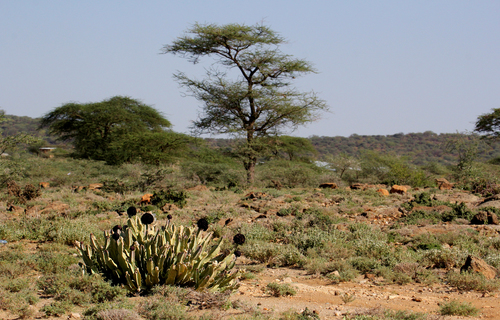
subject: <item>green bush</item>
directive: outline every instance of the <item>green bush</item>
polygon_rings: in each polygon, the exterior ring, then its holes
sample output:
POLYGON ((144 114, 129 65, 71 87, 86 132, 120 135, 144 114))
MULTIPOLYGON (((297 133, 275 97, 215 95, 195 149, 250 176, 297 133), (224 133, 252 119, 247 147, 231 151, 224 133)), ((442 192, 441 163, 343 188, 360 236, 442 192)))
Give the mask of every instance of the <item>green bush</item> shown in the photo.
POLYGON ((267 284, 266 289, 267 292, 276 297, 289 296, 293 296, 296 294, 296 290, 290 285, 285 283, 283 284, 272 282, 267 284))
POLYGON ((466 302, 460 302, 456 300, 453 300, 449 302, 445 302, 440 305, 440 308, 439 313, 442 315, 467 316, 474 316, 478 315, 479 311, 480 310, 466 302))
POLYGON ((176 191, 169 189, 167 190, 155 191, 151 199, 151 204, 157 206, 155 207, 162 208, 166 203, 174 204, 181 208, 183 208, 186 204, 187 195, 185 191, 181 190, 182 191, 176 191))

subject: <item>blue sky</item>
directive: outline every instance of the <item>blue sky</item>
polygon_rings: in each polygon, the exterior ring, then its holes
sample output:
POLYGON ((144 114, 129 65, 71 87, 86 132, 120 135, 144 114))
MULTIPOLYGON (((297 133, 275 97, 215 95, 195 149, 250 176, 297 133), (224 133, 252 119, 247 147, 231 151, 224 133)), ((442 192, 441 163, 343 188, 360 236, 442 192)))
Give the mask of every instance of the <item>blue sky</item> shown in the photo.
POLYGON ((173 80, 172 74, 179 70, 190 76, 201 77, 212 60, 206 59, 195 66, 179 56, 160 54, 161 48, 178 37, 195 22, 222 24, 231 23, 254 24, 263 22, 289 40, 281 49, 286 53, 312 62, 318 72, 298 79, 294 84, 300 90, 317 92, 329 105, 331 113, 324 113, 322 119, 292 133, 297 136, 322 136, 377 135, 431 131, 438 133, 450 133, 472 129, 478 116, 500 106, 500 1, 326 1, 270 0, 241 1, 235 0, 187 1, 57 1, 1 0, 0 6, 0 107, 8 114, 37 117, 67 102, 97 102, 116 95, 126 95, 153 106, 163 113, 174 125, 174 131, 189 133, 190 122, 196 118, 201 104, 193 98, 183 96, 184 90, 173 80))

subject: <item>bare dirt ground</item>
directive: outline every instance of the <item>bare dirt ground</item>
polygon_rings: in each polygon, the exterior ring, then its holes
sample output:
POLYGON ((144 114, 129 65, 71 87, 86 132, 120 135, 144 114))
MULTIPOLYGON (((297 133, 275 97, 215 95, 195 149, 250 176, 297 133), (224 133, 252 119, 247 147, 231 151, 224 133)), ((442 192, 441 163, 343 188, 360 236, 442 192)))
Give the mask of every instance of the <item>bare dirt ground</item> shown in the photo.
POLYGON ((233 296, 232 300, 239 300, 252 306, 258 307, 264 313, 277 313, 292 309, 300 312, 306 308, 316 311, 321 319, 342 319, 345 315, 366 314, 373 314, 385 309, 394 310, 404 310, 429 314, 441 319, 500 319, 500 298, 497 293, 463 292, 444 285, 437 285, 427 286, 418 284, 398 285, 379 285, 379 279, 368 280, 361 276, 352 282, 334 284, 330 281, 306 274, 303 270, 283 268, 265 269, 255 279, 243 281, 237 293, 233 296), (468 302, 480 310, 480 314, 477 318, 452 316, 438 317, 439 303, 455 300, 462 302, 468 302), (287 283, 295 287, 297 292, 295 296, 281 297, 272 297, 263 290, 269 282, 276 282, 287 283))

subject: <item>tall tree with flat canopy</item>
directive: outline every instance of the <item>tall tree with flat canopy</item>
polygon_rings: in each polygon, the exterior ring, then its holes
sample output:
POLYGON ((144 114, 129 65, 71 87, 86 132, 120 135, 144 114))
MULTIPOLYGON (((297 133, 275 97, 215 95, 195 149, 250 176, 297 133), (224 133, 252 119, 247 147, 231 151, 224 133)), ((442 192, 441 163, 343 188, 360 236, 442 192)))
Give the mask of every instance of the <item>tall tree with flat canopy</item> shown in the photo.
POLYGON ((328 109, 325 103, 313 92, 303 93, 290 86, 290 81, 300 75, 315 72, 309 62, 294 58, 281 52, 279 46, 286 41, 277 33, 263 25, 250 26, 237 24, 219 25, 210 24, 204 25, 196 24, 170 45, 164 46, 163 53, 178 54, 196 64, 202 56, 213 56, 216 61, 203 80, 192 79, 180 72, 174 75, 177 81, 188 89, 192 95, 203 103, 202 111, 192 127, 196 133, 235 134, 245 136, 245 145, 241 150, 244 165, 247 172, 247 182, 251 184, 254 180, 254 174, 258 156, 264 149, 258 138, 279 134, 286 128, 294 129, 301 125, 317 119, 319 111, 328 109), (226 71, 217 70, 216 65, 225 67, 226 71))

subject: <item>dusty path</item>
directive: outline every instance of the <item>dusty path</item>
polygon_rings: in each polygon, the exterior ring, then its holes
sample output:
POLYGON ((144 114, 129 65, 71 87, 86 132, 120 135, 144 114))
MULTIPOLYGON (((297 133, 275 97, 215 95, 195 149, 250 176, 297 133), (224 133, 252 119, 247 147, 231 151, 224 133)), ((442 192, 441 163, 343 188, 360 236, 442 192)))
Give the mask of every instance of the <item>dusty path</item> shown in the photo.
POLYGON ((500 299, 497 293, 489 294, 484 294, 476 292, 460 292, 453 288, 443 285, 437 285, 427 286, 418 284, 400 285, 377 285, 375 281, 359 278, 352 282, 336 284, 324 279, 308 275, 302 270, 280 268, 276 269, 265 269, 254 279, 243 281, 238 293, 233 296, 232 300, 239 300, 249 305, 257 307, 265 313, 282 312, 291 309, 301 311, 307 308, 316 311, 322 319, 340 319, 349 314, 376 312, 374 309, 408 310, 436 315, 436 318, 445 319, 500 319, 500 299), (438 317, 439 303, 457 299, 461 302, 468 302, 480 310, 480 314, 477 318, 467 317, 438 317), (287 283, 295 287, 297 292, 296 296, 280 297, 272 297, 263 290, 269 282, 287 283), (347 297, 352 297, 352 301, 346 303, 347 297))

